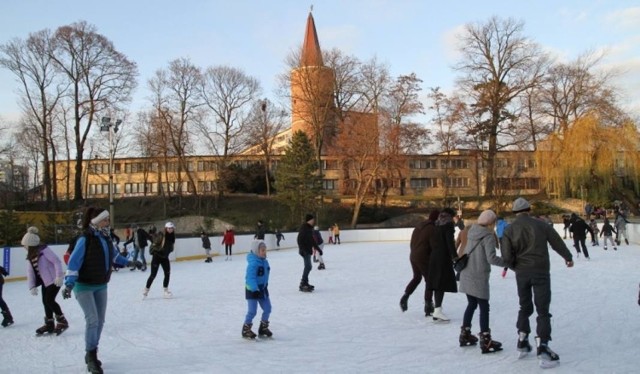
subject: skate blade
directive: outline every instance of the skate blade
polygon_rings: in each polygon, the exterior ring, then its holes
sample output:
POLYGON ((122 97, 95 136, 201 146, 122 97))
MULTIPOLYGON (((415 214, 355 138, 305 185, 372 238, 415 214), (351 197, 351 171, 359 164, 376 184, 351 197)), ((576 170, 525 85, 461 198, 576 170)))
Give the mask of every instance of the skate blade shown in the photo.
POLYGON ((554 360, 554 361, 547 359, 543 358, 539 358, 539 364, 540 368, 545 369, 550 369, 559 366, 560 362, 559 360, 554 360))
POLYGON ((531 351, 518 351, 518 359, 522 359, 528 357, 530 352, 531 351))
POLYGON ((503 348, 501 347, 499 348, 494 348, 486 351, 482 351, 482 354, 486 354, 495 353, 503 350, 503 348))
POLYGON ((66 331, 67 328, 63 328, 65 329, 56 329, 55 333, 57 337, 58 336, 60 335, 65 331, 66 331))
POLYGON ((450 323, 450 320, 446 320, 433 317, 433 323, 436 324, 446 324, 450 323))

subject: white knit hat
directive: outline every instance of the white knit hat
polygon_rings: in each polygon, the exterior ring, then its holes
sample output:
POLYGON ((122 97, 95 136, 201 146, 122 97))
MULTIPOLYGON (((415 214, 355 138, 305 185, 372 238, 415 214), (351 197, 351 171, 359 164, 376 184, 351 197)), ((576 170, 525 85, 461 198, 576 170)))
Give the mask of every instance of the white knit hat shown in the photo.
POLYGON ((262 245, 263 246, 266 248, 266 243, 265 245, 264 241, 253 241, 251 244, 251 252, 256 255, 260 254, 259 253, 259 249, 262 245))
POLYGON ((39 245, 40 243, 40 239, 38 235, 38 231, 37 227, 33 226, 32 226, 28 228, 27 232, 23 237, 21 241, 21 245, 25 247, 34 247, 39 245))

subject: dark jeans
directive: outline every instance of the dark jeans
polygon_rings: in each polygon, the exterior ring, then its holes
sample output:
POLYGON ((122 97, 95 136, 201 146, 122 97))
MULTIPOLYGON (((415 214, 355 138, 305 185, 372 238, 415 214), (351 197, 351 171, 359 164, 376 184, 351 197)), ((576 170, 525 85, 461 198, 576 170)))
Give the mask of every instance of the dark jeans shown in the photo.
POLYGON ((424 301, 432 301, 432 297, 433 291, 428 289, 427 282, 427 274, 425 269, 424 273, 412 260, 411 264, 413 275, 413 277, 407 285, 405 289, 405 294, 410 295, 412 294, 420 283, 423 278, 425 282, 425 288, 424 301))
POLYGON ((578 252, 576 253, 580 253, 582 247, 582 251, 584 254, 585 258, 589 258, 589 254, 585 243, 586 239, 585 237, 577 237, 575 234, 573 238, 574 242, 574 246, 578 252))
POLYGON ((230 244, 225 244, 225 255, 230 255, 228 256, 232 255, 232 245, 230 244))
POLYGON ((164 258, 154 255, 153 254, 151 264, 151 272, 146 284, 146 288, 150 288, 158 272, 160 265, 162 267, 164 274, 163 287, 166 288, 168 287, 170 279, 170 262, 168 258, 164 258))
POLYGON ((304 264, 304 270, 303 270, 301 282, 307 284, 308 284, 308 277, 310 272, 312 268, 311 257, 311 255, 307 254, 300 254, 303 258, 304 264))
POLYGON ((52 284, 47 287, 43 285, 41 288, 42 298, 42 302, 44 306, 46 318, 50 319, 53 318, 54 313, 57 315, 63 315, 60 305, 55 301, 55 299, 60 289, 59 287, 55 286, 55 284, 52 284))
POLYGON ((480 332, 489 332, 489 301, 485 299, 481 299, 470 295, 467 295, 468 304, 464 314, 462 326, 470 328, 474 313, 478 306, 480 306, 480 332))
POLYGON ((3 292, 3 287, 4 283, 0 283, 0 310, 5 311, 9 311, 9 309, 5 301, 4 301, 2 296, 3 292))
POLYGON ((540 337, 542 343, 546 343, 551 340, 551 328, 549 308, 551 299, 550 274, 546 274, 516 273, 516 279, 518 291, 520 308, 518 315, 517 325, 516 326, 519 332, 531 333, 529 318, 533 313, 534 309, 534 304, 537 314, 537 336, 540 337))

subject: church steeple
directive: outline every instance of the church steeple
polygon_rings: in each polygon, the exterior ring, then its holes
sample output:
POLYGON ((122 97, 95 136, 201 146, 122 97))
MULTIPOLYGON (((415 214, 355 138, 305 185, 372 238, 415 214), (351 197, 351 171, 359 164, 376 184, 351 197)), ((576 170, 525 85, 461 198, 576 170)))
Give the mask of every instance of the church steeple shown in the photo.
POLYGON ((320 46, 313 16, 311 12, 309 12, 301 55, 300 62, 300 67, 320 66, 324 66, 320 46))

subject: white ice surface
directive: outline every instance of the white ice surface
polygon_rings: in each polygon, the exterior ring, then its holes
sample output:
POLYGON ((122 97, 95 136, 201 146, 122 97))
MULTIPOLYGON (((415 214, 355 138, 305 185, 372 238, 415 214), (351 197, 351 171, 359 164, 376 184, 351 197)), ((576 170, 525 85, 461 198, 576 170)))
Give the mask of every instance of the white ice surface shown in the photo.
MULTIPOLYGON (((402 313, 397 304, 411 275, 408 242, 368 242, 325 246, 326 271, 317 271, 315 264, 309 280, 317 289, 311 294, 298 292, 302 260, 295 250, 270 251, 268 255, 271 267, 270 291, 273 307, 271 326, 274 340, 253 342, 241 339, 240 332, 246 310, 244 290, 245 255, 235 255, 232 262, 224 262, 224 256, 216 257, 211 265, 200 260, 172 263, 171 285, 174 299, 162 299, 162 272, 156 278, 147 300, 142 300, 141 293, 148 274, 125 269, 113 274, 109 287, 107 318, 99 348, 99 356, 107 373, 540 373, 535 355, 517 361, 515 324, 518 306, 514 274, 501 278, 501 269, 494 267, 491 278, 491 325, 493 337, 504 344, 503 352, 482 355, 478 347, 459 348, 457 341, 466 299, 464 294, 445 294, 443 310, 452 319, 450 324, 435 324, 423 315, 423 283, 409 299, 409 311, 402 313)), ((552 348, 561 356, 561 365, 552 371, 558 373, 638 373, 640 365, 640 307, 637 303, 640 259, 640 246, 632 245, 604 252, 601 247, 590 247, 592 260, 577 258, 575 268, 566 268, 558 255, 552 252, 552 348)), ((11 282, 4 285, 4 297, 13 312, 15 325, 0 330, 0 373, 84 373, 84 317, 75 299, 58 299, 71 326, 62 336, 34 337, 34 330, 41 325, 44 314, 40 298, 29 295, 25 282, 11 282)), ((478 333, 478 316, 476 312, 472 330, 478 333)), ((259 313, 254 322, 254 332, 259 321, 259 313)), ((535 313, 530 320, 535 330, 535 313)))

